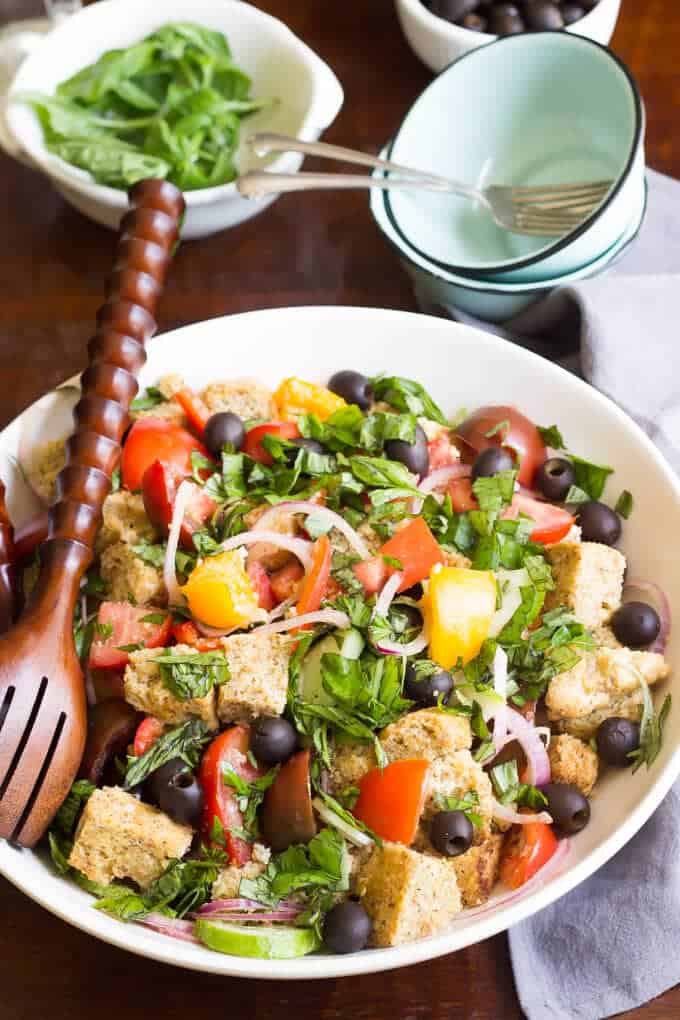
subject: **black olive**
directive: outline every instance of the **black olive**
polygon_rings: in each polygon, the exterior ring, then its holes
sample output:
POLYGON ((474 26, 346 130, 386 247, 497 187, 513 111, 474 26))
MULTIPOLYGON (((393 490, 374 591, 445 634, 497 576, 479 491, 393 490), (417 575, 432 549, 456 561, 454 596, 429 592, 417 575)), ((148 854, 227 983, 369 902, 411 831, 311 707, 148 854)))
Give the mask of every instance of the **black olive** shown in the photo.
POLYGON ((166 814, 176 822, 196 828, 201 820, 204 802, 203 791, 195 775, 181 758, 175 758, 154 772, 147 782, 148 791, 153 802, 166 814))
POLYGON ((613 631, 618 641, 631 648, 642 648, 649 645, 657 639, 660 629, 660 619, 654 608, 645 603, 636 601, 631 601, 622 605, 613 615, 610 622, 613 631))
POLYGON ((440 699, 445 702, 450 694, 453 687, 453 679, 450 673, 444 670, 425 676, 419 675, 412 664, 408 664, 405 671, 404 688, 404 696, 413 701, 420 707, 433 707, 437 705, 440 699))
POLYGON ((516 5, 511 3, 501 3, 491 8, 489 20, 489 32, 503 36, 520 33, 525 30, 525 25, 523 20, 516 5))
POLYGON ((590 805, 588 800, 575 785, 566 783, 550 783, 540 789, 548 801, 547 810, 552 817, 555 830, 561 835, 572 835, 578 833, 587 825, 590 818, 590 805))
POLYGON ((211 416, 206 425, 204 435, 205 444, 210 452, 217 457, 221 456, 222 448, 227 444, 231 444, 236 451, 242 447, 245 437, 245 431, 243 423, 239 416, 231 412, 221 412, 211 416))
POLYGON ((472 466, 471 475, 473 481, 480 477, 490 477, 504 471, 512 470, 515 465, 512 455, 506 450, 501 447, 491 446, 481 451, 477 456, 472 466))
POLYGON ((596 733, 596 744, 599 755, 605 763, 618 767, 629 767, 632 763, 629 755, 639 747, 640 737, 640 724, 630 719, 619 717, 610 717, 601 723, 596 733))
POLYGON ((277 764, 286 761, 297 748, 297 735, 293 726, 285 718, 270 716, 259 716, 252 725, 250 739, 250 748, 257 759, 267 764, 277 764))
POLYGON ((402 596, 408 597, 418 601, 423 598, 423 588, 421 583, 418 582, 402 592, 401 593, 402 596))
POLYGON ((564 28, 564 19, 556 3, 540 0, 534 0, 525 4, 525 18, 528 28, 535 30, 558 30, 564 28))
POLYGON ((453 857, 458 856, 466 852, 472 844, 474 836, 474 827, 464 812, 457 810, 451 811, 440 811, 433 817, 430 827, 430 840, 435 850, 444 855, 453 857))
POLYGON ((607 545, 614 545, 618 540, 621 534, 621 522, 619 516, 611 509, 599 501, 591 500, 578 505, 575 511, 577 522, 581 526, 583 540, 601 543, 607 545))
POLYGON ((420 425, 416 425, 415 434, 415 440, 412 444, 401 440, 388 440, 384 447, 385 456, 390 459, 398 461, 405 465, 412 473, 421 477, 428 473, 429 467, 429 456, 427 436, 420 425))
POLYGON ((326 916, 323 928, 323 936, 325 945, 334 953, 343 954, 358 952, 366 946, 372 930, 372 921, 365 909, 361 904, 352 900, 346 900, 335 905, 326 916))
POLYGON ((433 12, 440 17, 451 22, 457 22, 467 14, 474 10, 477 5, 477 0, 435 0, 433 7, 433 12))
POLYGON ((562 6, 561 11, 565 25, 571 25, 585 16, 585 8, 579 4, 567 3, 562 6))
POLYGON ((534 480, 534 484, 547 499, 556 502, 564 501, 571 487, 575 484, 576 478, 573 466, 566 458, 554 457, 547 460, 538 468, 534 480))
POLYGON ((356 405, 362 410, 368 410, 371 404, 373 395, 370 380, 361 373, 351 370, 344 370, 334 374, 329 381, 328 387, 331 391, 344 399, 347 403, 356 405))
MULTIPOLYGON (((303 448, 320 455, 325 455, 327 452, 323 445, 316 440, 310 438, 298 437, 289 441, 297 448, 303 448)), ((291 467, 294 464, 297 457, 297 449, 288 451, 287 461, 291 467)))

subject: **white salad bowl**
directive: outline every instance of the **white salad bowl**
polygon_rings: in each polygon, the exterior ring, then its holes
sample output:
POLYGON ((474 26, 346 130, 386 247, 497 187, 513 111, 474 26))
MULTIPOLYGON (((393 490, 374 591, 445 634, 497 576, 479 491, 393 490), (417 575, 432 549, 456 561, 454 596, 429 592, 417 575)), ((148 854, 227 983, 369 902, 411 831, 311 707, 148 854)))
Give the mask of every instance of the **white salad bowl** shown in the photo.
MULTIPOLYGON (((312 141, 317 140, 338 114, 343 102, 343 90, 331 69, 281 22, 241 0, 165 0, 161 3, 141 3, 137 0, 108 0, 88 7, 65 20, 39 42, 21 65, 9 91, 5 113, 6 126, 16 153, 43 172, 68 202, 95 221, 116 230, 128 206, 126 192, 96 183, 90 174, 59 159, 48 151, 37 115, 32 108, 16 98, 23 92, 54 93, 58 84, 97 59, 107 50, 127 47, 171 21, 191 21, 225 34, 236 62, 253 80, 253 97, 273 101, 270 105, 242 122, 238 167, 243 171, 264 167, 283 172, 297 172, 304 157, 290 153, 259 159, 243 144, 249 134, 259 131, 274 131, 312 141)), ((234 226, 260 213, 276 196, 254 201, 242 199, 233 183, 186 193, 187 210, 182 233, 184 239, 198 238, 234 226)))
MULTIPOLYGON (((337 370, 351 367, 372 375, 386 371, 419 379, 447 412, 490 403, 512 403, 541 425, 558 424, 572 450, 616 469, 608 496, 614 499, 624 487, 634 493, 635 509, 624 527, 623 548, 636 577, 652 579, 664 588, 676 613, 680 604, 680 560, 669 543, 680 528, 680 483, 651 442, 620 408, 573 375, 517 346, 463 325, 403 312, 361 308, 307 307, 263 311, 206 321, 171 332, 151 342, 141 386, 153 384, 162 374, 178 372, 197 388, 219 378, 250 376, 272 385, 292 373, 324 381, 337 370)), ((464 913, 443 933, 405 945, 341 956, 320 953, 295 960, 270 961, 222 955, 109 917, 93 909, 91 896, 53 872, 45 856, 0 842, 0 873, 54 914, 94 936, 132 952, 189 969, 243 977, 279 979, 327 978, 389 970, 453 952, 504 930, 556 900, 599 868, 636 833, 660 802, 680 773, 680 709, 671 709, 660 755, 650 769, 613 771, 602 778, 592 799, 592 821, 570 844, 558 867, 549 868, 526 889, 496 904, 500 891, 482 908, 464 913)), ((55 437, 57 426, 50 399, 20 415, 0 436, 0 475, 8 485, 11 509, 18 523, 30 516, 32 501, 15 461, 27 432, 36 444, 55 437)), ((680 629, 673 634, 666 653, 676 674, 680 666, 680 629)))
MULTIPOLYGON (((439 72, 454 60, 470 50, 493 41, 498 37, 492 34, 473 31, 447 21, 435 15, 419 0, 395 0, 396 12, 404 34, 413 52, 433 71, 439 72)), ((589 38, 604 45, 609 42, 614 32, 622 0, 599 0, 598 4, 582 18, 566 28, 567 32, 589 38)))

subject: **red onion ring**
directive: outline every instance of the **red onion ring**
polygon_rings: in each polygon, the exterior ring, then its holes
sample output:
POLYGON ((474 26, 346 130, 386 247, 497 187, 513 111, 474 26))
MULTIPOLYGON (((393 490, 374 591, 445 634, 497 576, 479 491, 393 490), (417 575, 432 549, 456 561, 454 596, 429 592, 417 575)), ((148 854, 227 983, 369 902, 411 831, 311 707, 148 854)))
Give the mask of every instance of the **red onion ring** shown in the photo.
POLYGON ((373 609, 372 618, 376 616, 386 616, 403 578, 403 574, 397 571, 388 578, 383 587, 373 609))
MULTIPOLYGON (((418 486, 418 490, 424 495, 428 495, 441 488, 445 487, 448 482, 457 478, 469 477, 471 473, 471 466, 459 463, 433 470, 422 480, 418 486)), ((411 501, 410 511, 414 514, 418 514, 422 508, 423 501, 415 498, 411 501)))
POLYGON ((175 497, 163 569, 163 577, 169 605, 184 606, 184 599, 177 581, 175 559, 178 547, 181 528, 186 510, 193 491, 193 483, 185 480, 180 484, 175 497))
POLYGON ((419 653, 427 647, 428 641, 424 631, 409 643, 405 644, 389 640, 382 640, 376 644, 377 649, 384 654, 407 656, 411 656, 419 653))
POLYGON ((524 751, 527 761, 527 782, 540 788, 550 782, 551 770, 549 758, 545 744, 535 726, 524 718, 519 712, 507 705, 507 724, 508 734, 503 746, 513 739, 517 740, 524 751))
POLYGON ((495 652, 493 664, 494 692, 502 698, 502 702, 493 713, 493 740, 495 749, 498 753, 506 742, 508 729, 507 682, 508 672, 507 655, 499 644, 495 652))
POLYGON ((223 552, 238 548, 243 545, 265 542, 286 550, 292 553, 299 559, 307 572, 310 568, 312 561, 311 549, 313 544, 305 539, 296 538, 273 531, 263 529, 258 531, 254 530, 243 532, 227 540, 220 545, 223 552))
POLYGON ((331 609, 326 609, 299 615, 294 615, 276 623, 266 624, 258 627, 252 632, 259 635, 281 633, 301 626, 305 624, 324 624, 344 630, 350 626, 350 619, 345 613, 331 609))
MULTIPOLYGON (((251 913, 257 911, 262 912, 268 909, 266 905, 254 900, 243 898, 229 898, 214 900, 203 904, 193 916, 208 916, 218 913, 251 913)), ((289 913, 294 915, 300 913, 302 908, 300 904, 292 900, 281 900, 275 910, 289 913)))
POLYGON ((656 583, 631 579, 625 583, 622 595, 623 602, 636 601, 645 601, 652 606, 658 614, 660 622, 660 629, 657 638, 646 650, 663 654, 667 645, 672 623, 672 616, 669 601, 664 591, 656 583), (639 599, 632 593, 637 592, 642 594, 643 598, 639 599))
POLYGON ((289 514, 318 515, 320 519, 325 519, 330 528, 334 528, 344 536, 352 549, 363 559, 369 558, 371 554, 365 542, 354 528, 339 514, 323 506, 312 501, 285 501, 277 504, 263 513, 252 529, 258 531, 270 526, 275 519, 284 511, 289 514))
POLYGON ((163 915, 153 913, 138 922, 154 931, 174 938, 196 944, 201 945, 200 941, 193 933, 194 925, 192 921, 188 920, 173 918, 169 918, 163 915))
POLYGON ((510 805, 505 805, 494 799, 493 812, 493 817, 498 820, 511 824, 525 825, 536 822, 551 824, 553 820, 551 815, 547 812, 531 813, 527 813, 523 814, 518 812, 510 805))

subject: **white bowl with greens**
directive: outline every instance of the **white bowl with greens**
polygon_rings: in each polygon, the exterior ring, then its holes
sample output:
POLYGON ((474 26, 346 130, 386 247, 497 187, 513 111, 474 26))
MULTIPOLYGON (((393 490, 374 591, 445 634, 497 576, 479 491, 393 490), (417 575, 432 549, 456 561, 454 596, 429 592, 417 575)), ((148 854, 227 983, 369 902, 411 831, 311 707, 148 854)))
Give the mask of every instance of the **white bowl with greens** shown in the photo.
POLYGON ((21 66, 7 97, 6 122, 20 153, 45 173, 66 200, 95 221, 115 229, 127 208, 126 189, 140 177, 168 177, 185 191, 188 206, 182 236, 191 240, 233 226, 261 212, 273 199, 251 202, 240 197, 233 182, 237 174, 265 164, 278 171, 295 172, 303 158, 293 153, 258 159, 248 150, 247 139, 251 133, 268 129, 315 141, 335 118, 343 102, 343 90, 331 69, 281 22, 240 0, 167 0, 161 5, 139 4, 137 0, 110 0, 88 7, 58 25, 35 48, 21 66))

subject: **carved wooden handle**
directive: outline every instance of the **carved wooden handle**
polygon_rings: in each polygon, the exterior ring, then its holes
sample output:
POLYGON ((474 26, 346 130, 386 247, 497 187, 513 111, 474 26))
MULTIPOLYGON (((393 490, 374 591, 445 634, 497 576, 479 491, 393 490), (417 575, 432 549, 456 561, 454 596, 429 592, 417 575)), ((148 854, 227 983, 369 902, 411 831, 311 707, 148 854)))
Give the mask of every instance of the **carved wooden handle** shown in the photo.
POLYGON ((107 301, 97 315, 97 332, 88 344, 90 362, 82 377, 82 395, 74 411, 75 431, 66 444, 67 464, 57 478, 57 502, 50 508, 48 534, 43 557, 45 565, 58 561, 62 570, 71 565, 80 573, 89 564, 104 502, 110 490, 112 473, 120 458, 120 443, 128 424, 129 406, 138 389, 136 376, 146 359, 144 344, 156 329, 154 314, 177 240, 185 205, 182 193, 173 185, 161 179, 138 182, 129 192, 132 209, 123 217, 117 259, 106 289, 107 301), (75 549, 69 543, 79 543, 75 549))
POLYGON ((12 624, 18 609, 15 561, 14 532, 7 509, 5 499, 6 491, 4 483, 0 482, 0 633, 7 631, 12 624))

